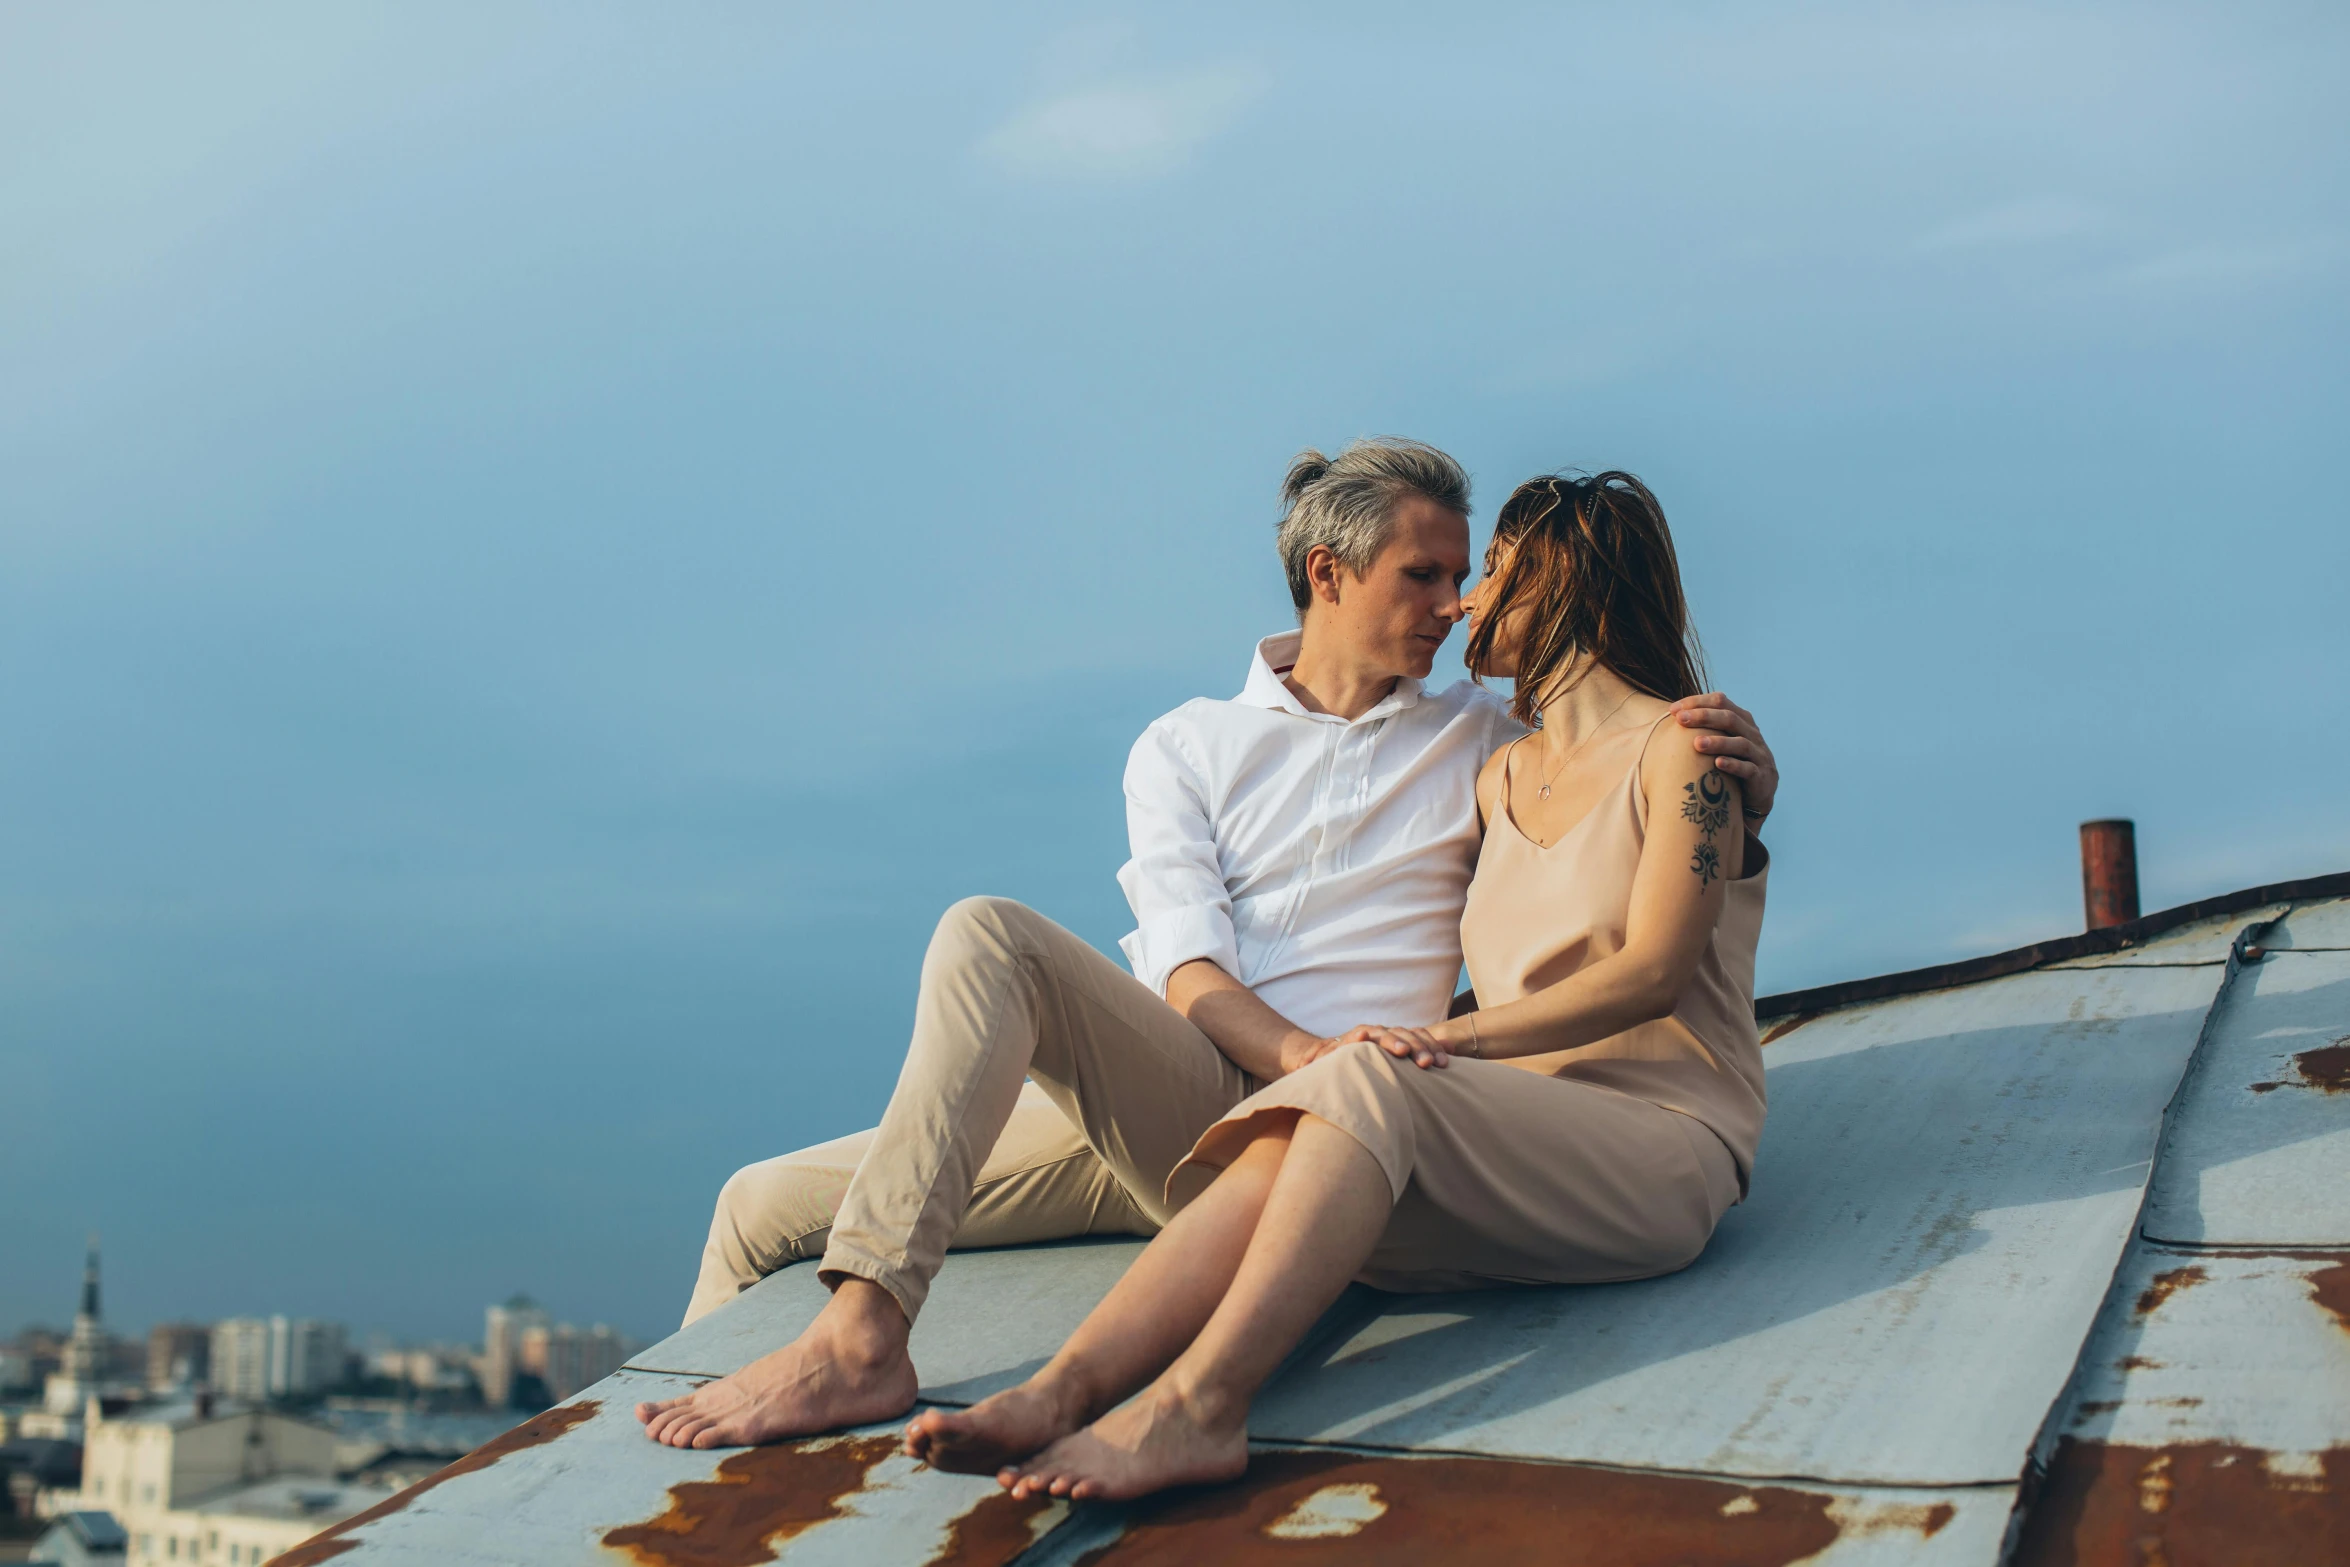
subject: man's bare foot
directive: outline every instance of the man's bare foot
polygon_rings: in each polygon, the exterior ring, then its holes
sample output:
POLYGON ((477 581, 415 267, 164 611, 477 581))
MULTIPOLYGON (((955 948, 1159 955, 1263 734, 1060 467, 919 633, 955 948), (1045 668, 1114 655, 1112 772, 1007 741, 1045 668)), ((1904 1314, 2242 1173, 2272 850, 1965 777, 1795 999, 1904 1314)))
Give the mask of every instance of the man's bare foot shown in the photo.
POLYGON ((1040 1375, 961 1411, 933 1409, 918 1413, 905 1429, 905 1452, 937 1469, 966 1474, 989 1474, 1033 1454, 1082 1426, 1089 1404, 1075 1388, 1040 1375))
POLYGON ((1240 1477, 1248 1463, 1244 1400, 1227 1411, 1211 1409, 1176 1392, 1164 1376, 1134 1399, 1082 1430, 1062 1438, 1028 1461, 999 1471, 998 1481, 1017 1498, 1045 1494, 1073 1500, 1123 1500, 1179 1485, 1220 1482, 1240 1477))
POLYGON ((636 1413, 651 1440, 675 1447, 705 1448, 773 1442, 891 1418, 913 1406, 919 1382, 906 1348, 908 1324, 892 1297, 863 1279, 847 1279, 801 1337, 730 1375, 680 1398, 638 1404, 636 1413))

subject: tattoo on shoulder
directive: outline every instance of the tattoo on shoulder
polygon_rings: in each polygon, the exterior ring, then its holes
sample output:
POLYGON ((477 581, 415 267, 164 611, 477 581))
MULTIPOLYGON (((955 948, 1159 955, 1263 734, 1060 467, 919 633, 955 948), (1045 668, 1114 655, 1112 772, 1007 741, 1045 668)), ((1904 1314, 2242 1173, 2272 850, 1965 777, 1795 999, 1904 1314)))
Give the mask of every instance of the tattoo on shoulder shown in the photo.
POLYGON ((1686 798, 1682 808, 1683 818, 1699 826, 1703 840, 1694 848, 1690 869, 1699 878, 1701 891, 1722 874, 1720 856, 1714 838, 1729 822, 1729 785, 1719 772, 1709 769, 1700 779, 1684 786, 1686 798))

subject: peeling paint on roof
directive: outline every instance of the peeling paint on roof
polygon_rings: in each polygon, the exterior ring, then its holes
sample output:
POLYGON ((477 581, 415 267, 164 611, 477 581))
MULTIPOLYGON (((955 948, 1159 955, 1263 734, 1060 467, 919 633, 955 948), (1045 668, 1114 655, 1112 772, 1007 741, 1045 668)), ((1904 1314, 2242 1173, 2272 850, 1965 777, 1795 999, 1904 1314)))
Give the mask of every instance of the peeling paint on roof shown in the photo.
POLYGON ((1582 1567, 1779 1567, 1799 1561, 1817 1567, 1854 1567, 1863 1562, 1980 1562, 1996 1553, 2013 1490, 1867 1493, 1791 1483, 1759 1484, 1582 1466, 1287 1450, 1257 1453, 1245 1478, 1229 1486, 1181 1492, 1122 1507, 1082 1508, 1024 1567, 1199 1567, 1203 1564, 1354 1567, 1390 1563, 1521 1563, 1572 1561, 1582 1567))
MULTIPOLYGON (((936 1550, 918 1559, 944 1567, 1001 1567, 1033 1544, 1036 1524, 1055 1522, 1063 1506, 1045 1498, 1016 1499, 989 1486, 968 1509, 941 1520, 923 1512, 875 1505, 890 1489, 889 1467, 910 1473, 915 1466, 899 1457, 900 1442, 893 1430, 876 1434, 738 1450, 719 1460, 710 1478, 672 1484, 662 1513, 606 1531, 600 1541, 638 1567, 749 1567, 781 1559, 810 1560, 821 1553, 788 1552, 789 1544, 819 1525, 852 1518, 868 1521, 889 1511, 893 1522, 910 1522, 919 1538, 902 1543, 936 1550)), ((888 1545, 883 1529, 859 1528, 852 1543, 865 1558, 888 1545)))
POLYGON ((494 1471, 482 1466, 411 1489, 407 1504, 344 1525, 325 1554, 277 1560, 321 1561, 352 1551, 351 1567, 463 1567, 489 1563, 627 1563, 634 1567, 710 1567, 778 1561, 797 1567, 897 1562, 955 1567, 1002 1567, 1066 1515, 1065 1503, 1012 1501, 990 1479, 936 1474, 898 1454, 894 1424, 786 1446, 700 1450, 667 1448, 648 1442, 632 1412, 636 1402, 676 1396, 694 1382, 624 1371, 598 1385, 589 1413, 554 1440, 506 1455, 494 1471))

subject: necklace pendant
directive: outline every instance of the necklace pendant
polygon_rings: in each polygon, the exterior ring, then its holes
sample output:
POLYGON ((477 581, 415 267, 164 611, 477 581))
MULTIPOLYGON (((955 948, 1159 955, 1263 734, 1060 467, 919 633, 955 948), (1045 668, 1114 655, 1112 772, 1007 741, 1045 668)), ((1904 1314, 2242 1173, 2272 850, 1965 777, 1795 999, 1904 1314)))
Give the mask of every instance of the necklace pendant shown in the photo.
POLYGON ((1547 784, 1539 786, 1538 793, 1538 798, 1545 799, 1549 799, 1551 792, 1551 787, 1547 784))

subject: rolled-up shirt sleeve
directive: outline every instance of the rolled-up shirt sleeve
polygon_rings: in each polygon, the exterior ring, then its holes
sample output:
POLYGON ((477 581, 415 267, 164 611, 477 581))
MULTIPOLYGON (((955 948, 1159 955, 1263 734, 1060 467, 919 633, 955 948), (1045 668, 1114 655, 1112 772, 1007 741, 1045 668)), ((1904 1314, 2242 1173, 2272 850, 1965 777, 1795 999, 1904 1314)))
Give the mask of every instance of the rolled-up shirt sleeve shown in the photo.
POLYGON ((1131 856, 1117 874, 1138 926, 1119 943, 1136 978, 1163 997, 1169 975, 1183 963, 1204 957, 1239 978, 1240 968, 1229 897, 1208 812, 1205 778, 1165 719, 1148 728, 1131 750, 1124 781, 1131 856))

